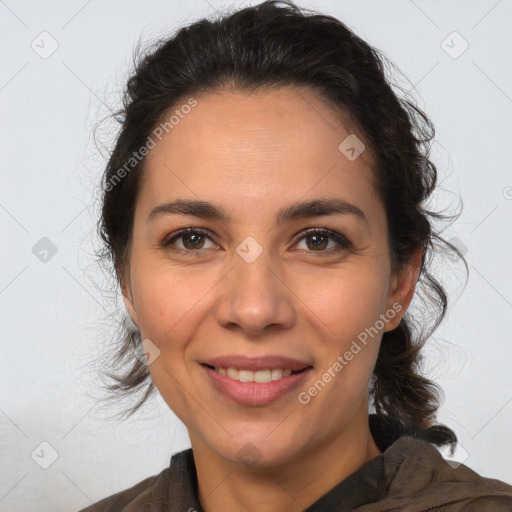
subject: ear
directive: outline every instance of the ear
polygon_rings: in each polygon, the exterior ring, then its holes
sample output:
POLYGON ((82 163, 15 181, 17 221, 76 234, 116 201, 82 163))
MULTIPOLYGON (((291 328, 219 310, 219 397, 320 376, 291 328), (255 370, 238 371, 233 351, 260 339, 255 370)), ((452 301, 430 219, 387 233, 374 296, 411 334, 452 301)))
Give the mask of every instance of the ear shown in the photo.
POLYGON ((408 263, 404 266, 396 273, 391 278, 389 295, 387 303, 387 310, 392 309, 399 312, 395 317, 387 322, 384 332, 390 331, 396 328, 405 314, 412 300, 421 267, 423 252, 420 246, 412 255, 408 263))
POLYGON ((138 316, 136 311, 134 305, 133 297, 131 289, 131 281, 130 276, 128 271, 126 273, 121 284, 123 299, 126 308, 128 312, 133 323, 139 328, 138 320, 138 316))

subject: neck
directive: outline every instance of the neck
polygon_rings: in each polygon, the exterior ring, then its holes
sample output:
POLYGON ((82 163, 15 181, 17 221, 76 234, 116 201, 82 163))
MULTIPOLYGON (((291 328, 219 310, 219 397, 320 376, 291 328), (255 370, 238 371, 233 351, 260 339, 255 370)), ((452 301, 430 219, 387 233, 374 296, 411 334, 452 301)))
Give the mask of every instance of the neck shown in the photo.
POLYGON ((191 439, 198 480, 200 504, 205 512, 218 512, 226 510, 282 512, 284 510, 302 511, 314 503, 322 496, 369 461, 382 453, 376 445, 369 430, 367 409, 365 406, 364 415, 358 414, 336 438, 324 440, 300 451, 291 462, 266 468, 248 467, 230 462, 216 454, 198 438, 192 435, 191 439))

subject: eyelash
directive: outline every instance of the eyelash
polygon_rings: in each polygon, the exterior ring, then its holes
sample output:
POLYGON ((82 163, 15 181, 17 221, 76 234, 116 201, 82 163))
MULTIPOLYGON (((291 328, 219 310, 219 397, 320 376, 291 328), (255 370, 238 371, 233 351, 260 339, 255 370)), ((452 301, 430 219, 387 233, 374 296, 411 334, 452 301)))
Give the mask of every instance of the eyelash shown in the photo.
MULTIPOLYGON (((308 252, 317 253, 324 253, 331 254, 334 252, 340 252, 348 249, 352 247, 352 243, 344 236, 334 231, 324 228, 309 228, 300 234, 300 236, 293 245, 295 245, 309 236, 316 235, 320 235, 331 238, 341 246, 341 249, 329 250, 323 250, 317 251, 311 250, 308 252)), ((186 235, 195 234, 199 234, 207 237, 211 239, 207 230, 200 228, 188 227, 190 228, 184 228, 164 237, 160 244, 161 248, 167 248, 176 240, 186 235)), ((173 249, 174 251, 182 253, 199 255, 202 250, 177 249, 173 249)))

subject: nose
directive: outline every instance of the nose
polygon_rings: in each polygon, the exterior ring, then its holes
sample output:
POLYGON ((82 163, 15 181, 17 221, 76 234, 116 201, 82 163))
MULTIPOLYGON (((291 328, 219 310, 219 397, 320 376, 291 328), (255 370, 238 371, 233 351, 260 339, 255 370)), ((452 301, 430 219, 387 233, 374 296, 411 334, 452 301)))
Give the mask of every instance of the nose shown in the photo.
POLYGON ((233 330, 238 330, 248 335, 259 336, 271 330, 290 329, 296 321, 296 309, 294 305, 294 296, 292 288, 278 269, 265 255, 265 250, 255 261, 248 263, 241 258, 235 257, 234 268, 224 277, 221 287, 216 310, 216 317, 218 322, 222 327, 233 330))

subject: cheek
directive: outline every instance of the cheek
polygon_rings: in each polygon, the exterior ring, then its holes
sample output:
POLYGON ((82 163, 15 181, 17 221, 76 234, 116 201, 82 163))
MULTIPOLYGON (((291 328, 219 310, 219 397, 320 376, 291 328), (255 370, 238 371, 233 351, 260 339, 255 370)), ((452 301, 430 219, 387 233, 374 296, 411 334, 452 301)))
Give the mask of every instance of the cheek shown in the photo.
POLYGON ((217 281, 204 276, 192 275, 188 270, 170 271, 162 266, 150 269, 139 265, 137 275, 133 277, 140 331, 143 340, 150 339, 158 348, 158 355, 149 366, 150 374, 155 385, 168 405, 180 419, 187 424, 191 424, 193 416, 201 412, 190 413, 194 410, 195 404, 190 402, 183 389, 189 387, 188 382, 189 377, 185 359, 187 347, 194 334, 196 327, 200 322, 200 318, 205 294, 217 281))
POLYGON ((383 282, 379 272, 372 272, 371 268, 358 269, 354 267, 325 279, 317 280, 312 299, 306 302, 310 311, 309 316, 321 331, 317 340, 316 353, 320 356, 318 374, 329 390, 315 406, 320 407, 339 407, 342 403, 349 404, 357 402, 367 388, 379 351, 382 327, 378 322, 384 306, 383 297, 383 282))
POLYGON ((366 406, 368 387, 379 351, 381 336, 380 332, 371 331, 382 311, 382 298, 381 283, 376 274, 367 273, 363 276, 354 270, 334 280, 329 280, 330 285, 324 284, 324 292, 309 304, 315 316, 322 320, 316 324, 324 327, 322 332, 318 334, 315 347, 315 353, 319 358, 315 376, 300 392, 298 398, 301 404, 305 404, 305 411, 317 427, 321 417, 322 428, 326 431, 336 430, 354 414, 366 406))
POLYGON ((199 314, 201 301, 207 291, 211 289, 218 280, 209 277, 204 273, 187 269, 176 271, 171 271, 163 266, 156 268, 145 268, 141 265, 132 279, 140 330, 143 337, 154 340, 159 345, 161 350, 167 350, 176 347, 176 343, 170 344, 167 340, 174 340, 178 343, 188 337, 188 330, 194 323, 193 319, 199 314))
POLYGON ((384 303, 384 285, 380 273, 373 271, 371 267, 366 268, 348 267, 342 270, 338 269, 335 273, 307 278, 302 278, 298 295, 302 299, 313 316, 318 318, 326 337, 338 339, 338 345, 354 338, 363 330, 373 325, 379 317, 384 303))

